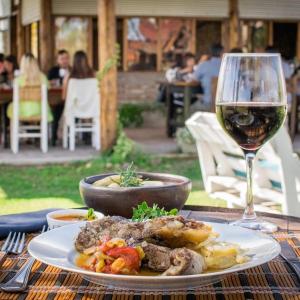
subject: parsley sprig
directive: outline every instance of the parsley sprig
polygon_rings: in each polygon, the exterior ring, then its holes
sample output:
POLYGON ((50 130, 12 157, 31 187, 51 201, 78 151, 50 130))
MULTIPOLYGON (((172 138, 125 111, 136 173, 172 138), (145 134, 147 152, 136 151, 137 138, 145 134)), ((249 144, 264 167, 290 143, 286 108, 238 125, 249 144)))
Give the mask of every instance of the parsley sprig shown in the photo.
POLYGON ((86 216, 86 220, 91 221, 96 219, 96 215, 93 208, 89 208, 86 216))
POLYGON ((153 207, 149 207, 147 203, 144 200, 142 203, 137 206, 137 208, 133 208, 133 212, 132 221, 139 222, 149 219, 152 219, 157 217, 166 216, 174 216, 178 214, 178 210, 175 208, 169 211, 167 211, 163 208, 159 208, 157 204, 153 204, 153 207))

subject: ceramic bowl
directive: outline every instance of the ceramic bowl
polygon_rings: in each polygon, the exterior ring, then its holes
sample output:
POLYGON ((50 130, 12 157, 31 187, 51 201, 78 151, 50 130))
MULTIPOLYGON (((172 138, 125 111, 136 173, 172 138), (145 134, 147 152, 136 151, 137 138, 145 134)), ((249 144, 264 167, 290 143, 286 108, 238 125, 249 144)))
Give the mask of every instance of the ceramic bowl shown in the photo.
POLYGON ((129 218, 132 216, 132 209, 145 200, 150 207, 155 203, 161 208, 164 207, 167 211, 176 208, 179 210, 183 207, 190 193, 192 184, 188 178, 182 176, 160 173, 154 173, 138 172, 138 175, 145 179, 164 182, 161 186, 145 186, 137 187, 119 188, 99 187, 93 186, 93 183, 108 176, 117 175, 113 173, 109 174, 104 174, 87 177, 81 180, 79 186, 81 196, 87 206, 92 208, 97 211, 100 211, 106 215, 117 215, 129 218))

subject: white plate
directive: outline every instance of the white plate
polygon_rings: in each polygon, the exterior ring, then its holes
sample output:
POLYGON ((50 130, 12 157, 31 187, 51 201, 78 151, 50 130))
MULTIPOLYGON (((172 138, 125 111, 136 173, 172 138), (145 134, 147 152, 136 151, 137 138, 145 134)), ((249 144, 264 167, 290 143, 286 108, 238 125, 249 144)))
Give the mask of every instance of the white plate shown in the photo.
POLYGON ((44 233, 36 237, 29 243, 28 250, 31 255, 38 260, 49 265, 80 274, 86 279, 95 283, 116 289, 127 289, 138 291, 168 291, 187 290, 195 288, 219 281, 227 274, 243 270, 260 265, 269 261, 276 257, 280 252, 280 246, 273 238, 261 233, 236 226, 231 226, 226 224, 208 223, 213 226, 214 231, 220 233, 220 240, 239 244, 241 248, 246 249, 246 254, 251 257, 250 261, 227 269, 214 272, 195 275, 175 276, 139 276, 115 275, 91 272, 77 267, 74 262, 77 253, 74 247, 74 242, 84 222, 81 222, 58 228, 44 233))

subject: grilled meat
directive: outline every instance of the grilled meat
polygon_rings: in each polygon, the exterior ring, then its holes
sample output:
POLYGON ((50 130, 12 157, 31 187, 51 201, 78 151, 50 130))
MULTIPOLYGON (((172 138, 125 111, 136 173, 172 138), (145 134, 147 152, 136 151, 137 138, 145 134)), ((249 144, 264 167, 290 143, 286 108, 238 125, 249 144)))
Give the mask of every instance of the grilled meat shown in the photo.
POLYGON ((97 241, 107 238, 122 238, 129 244, 135 244, 144 241, 148 241, 152 243, 168 246, 172 248, 183 247, 190 244, 195 245, 204 241, 208 238, 212 231, 211 227, 198 221, 187 220, 180 216, 161 217, 143 222, 134 222, 118 217, 108 217, 92 222, 88 222, 86 226, 82 229, 77 238, 75 244, 76 249, 80 252, 89 247, 96 245, 97 241))
POLYGON ((172 250, 170 256, 170 261, 171 265, 170 266, 162 275, 168 276, 185 275, 190 275, 199 274, 203 272, 206 268, 206 265, 203 257, 199 254, 194 251, 191 250, 186 248, 178 248, 172 250))
POLYGON ((150 269, 159 272, 165 272, 161 275, 171 276, 180 275, 189 275, 202 273, 206 266, 204 259, 201 255, 193 251, 186 248, 181 248, 173 249, 144 242, 140 246, 142 247, 145 254, 144 263, 145 266, 150 269))
POLYGON ((191 220, 187 220, 180 216, 161 217, 143 222, 132 222, 126 219, 118 217, 108 217, 92 222, 88 222, 78 235, 75 244, 76 249, 81 252, 90 247, 97 245, 98 241, 115 238, 124 239, 128 245, 137 245, 141 246, 145 254, 143 264, 148 268, 155 271, 160 272, 167 276, 197 274, 201 273, 206 267, 205 261, 201 255, 184 247, 189 246, 197 245, 207 239, 212 231, 211 227, 199 222, 191 220))
POLYGON ((147 242, 143 242, 140 246, 141 246, 145 254, 144 263, 145 266, 150 269, 158 272, 162 272, 167 270, 171 265, 171 263, 170 258, 172 249, 165 247, 161 246, 152 244, 147 242))

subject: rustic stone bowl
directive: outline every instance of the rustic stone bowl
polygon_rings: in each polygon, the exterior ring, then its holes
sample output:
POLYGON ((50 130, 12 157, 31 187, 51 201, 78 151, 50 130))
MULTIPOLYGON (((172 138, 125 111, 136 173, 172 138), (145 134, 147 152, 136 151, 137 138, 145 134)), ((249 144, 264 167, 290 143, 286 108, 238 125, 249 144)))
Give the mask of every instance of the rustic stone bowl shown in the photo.
POLYGON ((167 211, 176 208, 179 210, 183 207, 191 190, 192 183, 187 177, 161 173, 154 173, 138 172, 138 175, 145 179, 158 181, 162 181, 165 185, 157 186, 131 187, 127 188, 118 188, 98 187, 91 185, 96 181, 115 174, 114 173, 97 175, 84 178, 80 181, 79 186, 81 196, 87 206, 101 212, 105 215, 118 215, 128 218, 132 217, 133 208, 138 206, 137 205, 145 200, 150 207, 155 203, 161 208, 164 207, 167 211))

